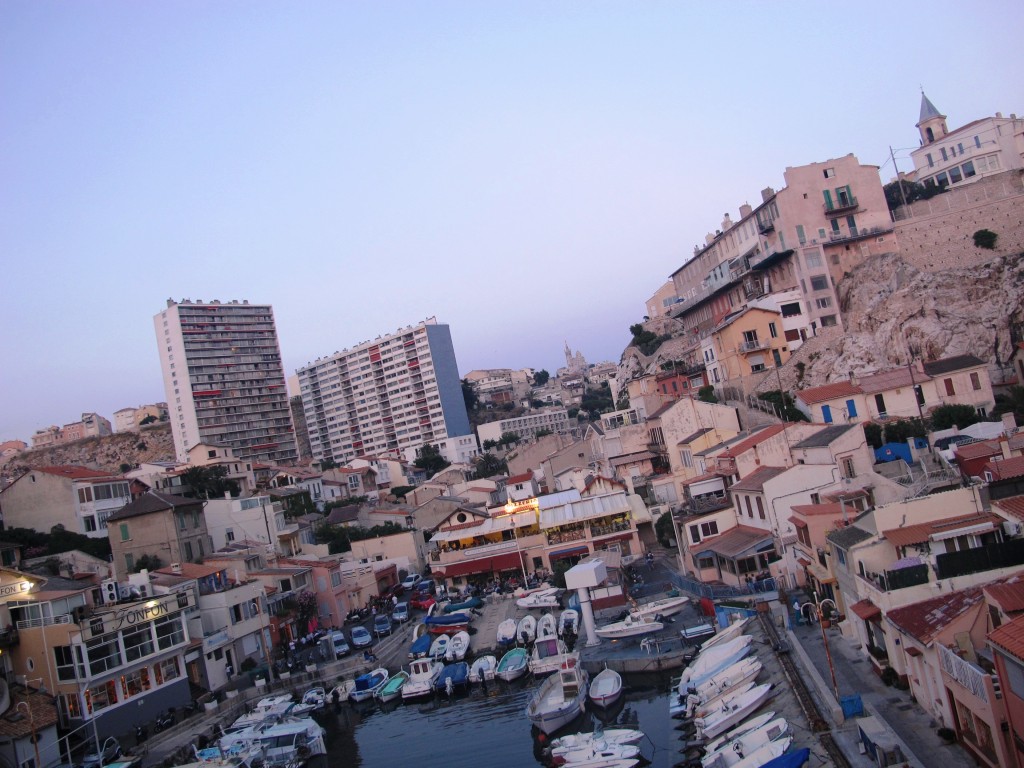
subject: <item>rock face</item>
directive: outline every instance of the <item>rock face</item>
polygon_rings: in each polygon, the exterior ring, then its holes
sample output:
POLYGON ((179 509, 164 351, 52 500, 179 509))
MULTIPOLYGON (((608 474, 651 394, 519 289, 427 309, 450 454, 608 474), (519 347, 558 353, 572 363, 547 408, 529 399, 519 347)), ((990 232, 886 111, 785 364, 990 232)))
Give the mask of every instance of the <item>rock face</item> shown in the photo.
POLYGON ((133 467, 140 462, 161 461, 174 461, 175 455, 170 424, 160 424, 143 430, 139 433, 120 433, 98 438, 94 437, 68 443, 27 451, 14 457, 3 469, 4 475, 13 476, 23 470, 48 466, 73 464, 118 474, 123 463, 133 467))

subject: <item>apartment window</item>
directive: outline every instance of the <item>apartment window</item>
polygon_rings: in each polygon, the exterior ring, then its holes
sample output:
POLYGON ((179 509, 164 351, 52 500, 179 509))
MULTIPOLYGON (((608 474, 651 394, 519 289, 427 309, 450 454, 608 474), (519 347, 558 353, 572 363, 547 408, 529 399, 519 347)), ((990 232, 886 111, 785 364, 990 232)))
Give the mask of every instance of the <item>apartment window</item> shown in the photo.
POLYGON ((717 535, 719 531, 717 525, 717 521, 711 521, 700 524, 700 530, 703 537, 708 537, 717 535))
POLYGON ((846 566, 847 562, 846 554, 844 550, 839 548, 833 548, 834 553, 835 552, 837 559, 841 565, 846 566))
POLYGON ((92 532, 97 530, 97 527, 95 517, 91 515, 83 517, 83 523, 85 532, 92 532))
POLYGON ((755 501, 757 506, 759 519, 766 519, 764 506, 763 501, 761 497, 756 497, 755 501))
POLYGON ((943 188, 949 186, 949 180, 948 176, 946 172, 940 172, 936 177, 936 182, 940 188, 943 188))
POLYGON ((837 319, 835 315, 825 315, 820 318, 820 323, 822 327, 832 327, 837 325, 837 319))
POLYGON ((831 297, 822 297, 815 299, 815 304, 818 309, 826 309, 832 306, 832 301, 831 297))
POLYGON ((197 510, 193 510, 192 515, 192 528, 199 528, 199 514, 197 510))
POLYGON ((974 165, 972 161, 966 161, 961 167, 965 178, 970 178, 976 175, 974 165))
POLYGON ((156 682, 159 685, 179 677, 180 673, 176 658, 172 658, 158 663, 154 668, 155 672, 156 682))
POLYGON ((797 237, 799 244, 804 245, 806 241, 805 231, 803 225, 796 225, 796 229, 797 237))
POLYGON ((150 626, 148 622, 138 627, 122 631, 122 639, 124 646, 126 660, 130 662, 154 653, 150 626))
POLYGON ((125 559, 126 569, 131 572, 134 572, 135 566, 134 555, 130 553, 127 553, 124 555, 125 559))
POLYGON ((232 528, 226 528, 225 535, 227 542, 231 542, 235 540, 235 536, 232 528))
POLYGON ((710 556, 705 556, 697 559, 697 568, 702 570, 707 569, 713 568, 715 563, 714 557, 710 556))
POLYGON ((926 153, 926 158, 929 168, 934 167, 934 162, 931 153, 926 153))
POLYGON ((753 512, 751 502, 749 496, 744 496, 745 506, 748 518, 753 518, 753 512))
POLYGON ((949 174, 951 183, 955 184, 960 182, 963 178, 959 167, 953 167, 949 169, 949 174))
POLYGON ((691 451, 688 449, 682 449, 680 452, 680 456, 683 466, 689 468, 693 468, 693 461, 691 451))
POLYGON ((109 681, 101 685, 87 690, 85 696, 87 709, 90 714, 104 709, 117 703, 117 688, 114 681, 109 681))
POLYGON ((769 325, 769 332, 771 338, 778 338, 778 333, 775 322, 771 322, 769 325))
POLYGON ((744 342, 749 343, 756 343, 758 339, 757 338, 757 330, 749 330, 743 332, 743 336, 744 342))
POLYGON ((804 252, 804 257, 806 265, 809 269, 814 268, 820 268, 822 265, 822 259, 819 251, 815 250, 809 250, 804 252))
POLYGON ((700 528, 698 524, 694 524, 689 526, 689 530, 691 542, 695 544, 701 542, 700 532, 700 528))
POLYGON ((943 382, 946 394, 946 395, 951 396, 955 395, 955 391, 953 382, 952 378, 945 378, 943 382))
POLYGON ((183 550, 184 556, 187 561, 193 561, 193 552, 192 548, 191 543, 186 541, 183 545, 183 550))
POLYGON ((943 162, 948 160, 948 154, 946 149, 944 148, 940 148, 940 152, 942 157, 943 162))
POLYGON ((816 291, 828 289, 829 285, 827 276, 822 275, 819 275, 810 277, 810 282, 812 290, 816 291))
POLYGON ((92 492, 91 488, 87 487, 78 489, 78 498, 80 503, 88 503, 93 500, 92 496, 92 492))
POLYGON ((187 524, 186 518, 184 514, 178 515, 179 530, 183 531, 186 530, 187 524))
POLYGON ((783 317, 789 317, 798 316, 803 313, 799 301, 781 305, 781 312, 783 317))
POLYGON ((119 526, 119 530, 122 542, 130 540, 129 530, 129 526, 125 523, 121 523, 119 526))
POLYGON ((981 390, 981 385, 980 376, 977 372, 973 372, 970 374, 970 378, 972 389, 976 391, 981 390))
POLYGON ((835 172, 834 168, 827 168, 823 170, 824 178, 832 178, 835 176, 835 172))

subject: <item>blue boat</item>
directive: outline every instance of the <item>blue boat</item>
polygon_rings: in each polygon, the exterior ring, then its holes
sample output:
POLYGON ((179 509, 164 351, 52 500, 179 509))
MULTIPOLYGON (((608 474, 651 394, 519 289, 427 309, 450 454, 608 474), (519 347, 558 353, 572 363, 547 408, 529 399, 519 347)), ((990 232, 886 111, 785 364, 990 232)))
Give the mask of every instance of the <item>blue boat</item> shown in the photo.
POLYGON ((452 614, 461 611, 468 611, 475 608, 480 608, 483 604, 482 600, 478 597, 472 597, 461 603, 450 603, 443 608, 443 612, 446 614, 452 614))
POLYGON ((429 634, 425 633, 412 643, 409 652, 409 659, 415 659, 422 658, 428 654, 432 642, 432 638, 429 634))
POLYGON ((429 616, 424 619, 424 624, 426 624, 429 632, 433 634, 444 633, 452 634, 458 631, 467 629, 471 618, 469 614, 461 613, 456 613, 445 616, 429 616))
POLYGON ((435 690, 441 692, 449 691, 449 686, 453 692, 456 688, 464 688, 468 686, 469 670, 469 665, 465 662, 459 662, 446 665, 435 683, 435 690))
POLYGON ((809 759, 810 752, 809 748, 804 748, 779 756, 762 765, 762 768, 801 768, 809 759))

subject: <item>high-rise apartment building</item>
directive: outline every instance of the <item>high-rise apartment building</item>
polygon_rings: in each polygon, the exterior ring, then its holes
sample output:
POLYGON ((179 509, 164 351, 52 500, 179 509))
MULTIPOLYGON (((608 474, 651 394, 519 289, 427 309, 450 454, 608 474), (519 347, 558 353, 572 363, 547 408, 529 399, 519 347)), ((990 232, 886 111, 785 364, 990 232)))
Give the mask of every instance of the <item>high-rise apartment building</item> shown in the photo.
POLYGON ((272 463, 291 463, 298 457, 272 307, 235 301, 225 303, 184 300, 180 302, 168 300, 166 309, 155 316, 154 321, 177 458, 181 463, 187 461, 188 450, 200 442, 229 446, 239 458, 272 463))
POLYGON ((471 433, 449 327, 431 318, 421 323, 318 360, 297 371, 312 453, 316 460, 328 459, 343 464, 358 456, 416 447, 471 433))

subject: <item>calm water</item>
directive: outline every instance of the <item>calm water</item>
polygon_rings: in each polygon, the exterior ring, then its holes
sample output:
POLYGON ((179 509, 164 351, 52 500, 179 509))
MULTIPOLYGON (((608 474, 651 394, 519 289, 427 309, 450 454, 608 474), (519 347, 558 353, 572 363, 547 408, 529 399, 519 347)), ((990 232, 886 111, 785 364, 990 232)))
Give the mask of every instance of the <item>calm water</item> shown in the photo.
MULTIPOLYGON (((383 707, 367 701, 361 705, 342 705, 340 713, 329 708, 317 718, 327 729, 329 764, 365 768, 396 768, 410 765, 460 767, 520 768, 538 765, 539 749, 524 711, 533 691, 541 684, 529 677, 509 684, 499 681, 490 682, 485 689, 475 685, 471 691, 450 701, 440 698, 405 704, 393 702, 383 707)), ((611 713, 614 719, 630 721, 648 736, 639 746, 654 768, 666 768, 679 761, 673 721, 668 717, 668 677, 642 676, 626 678, 627 692, 611 713)), ((593 730, 595 719, 588 711, 560 733, 593 730)))

